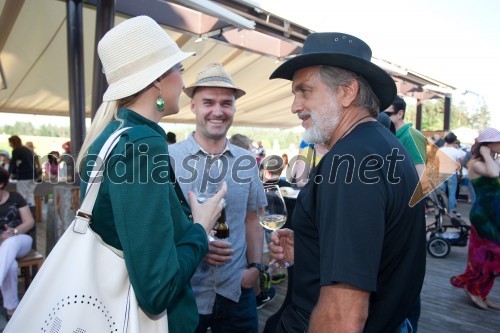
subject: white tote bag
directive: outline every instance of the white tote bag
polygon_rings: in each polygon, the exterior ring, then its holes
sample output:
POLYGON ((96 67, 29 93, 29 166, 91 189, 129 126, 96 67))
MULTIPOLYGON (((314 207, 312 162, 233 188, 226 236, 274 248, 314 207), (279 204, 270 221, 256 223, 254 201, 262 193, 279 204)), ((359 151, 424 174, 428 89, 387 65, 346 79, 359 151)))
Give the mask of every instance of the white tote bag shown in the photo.
MULTIPOLYGON (((105 163, 95 163, 85 198, 75 218, 53 249, 28 289, 5 329, 4 333, 32 333, 36 332, 59 333, 107 333, 165 333, 169 331, 166 311, 156 317, 144 313, 138 305, 128 274, 122 252, 104 243, 101 238, 88 227, 89 219, 85 217, 91 215, 100 185, 100 179, 95 181, 101 174, 105 163)), ((122 132, 129 128, 125 128, 113 133, 100 151, 98 161, 104 161, 117 143, 122 132)))

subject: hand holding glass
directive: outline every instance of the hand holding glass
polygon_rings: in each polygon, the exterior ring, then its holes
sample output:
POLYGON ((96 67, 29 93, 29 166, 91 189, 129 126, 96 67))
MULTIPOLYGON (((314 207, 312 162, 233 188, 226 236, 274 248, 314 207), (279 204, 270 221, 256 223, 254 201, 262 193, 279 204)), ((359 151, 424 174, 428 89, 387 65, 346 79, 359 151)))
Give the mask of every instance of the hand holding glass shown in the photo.
MULTIPOLYGON (((278 186, 276 185, 269 186, 265 186, 264 189, 267 201, 267 206, 259 209, 258 214, 259 222, 265 229, 273 231, 274 233, 286 223, 287 217, 286 205, 278 186)), ((270 265, 284 268, 291 266, 294 263, 287 261, 286 257, 282 260, 277 261, 275 260, 271 261, 270 265)), ((286 242, 286 239, 280 240, 280 244, 284 246, 281 242, 286 242)))
MULTIPOLYGON (((210 233, 208 236, 209 241, 213 241, 217 239, 222 240, 226 240, 229 236, 229 228, 226 223, 226 217, 225 210, 226 202, 223 198, 223 206, 220 217, 217 221, 213 231, 215 231, 215 239, 210 233)), ((216 184, 210 183, 206 184, 201 191, 199 184, 193 183, 193 192, 196 196, 199 203, 204 203, 210 198, 214 196, 219 190, 221 186, 221 183, 216 184)))

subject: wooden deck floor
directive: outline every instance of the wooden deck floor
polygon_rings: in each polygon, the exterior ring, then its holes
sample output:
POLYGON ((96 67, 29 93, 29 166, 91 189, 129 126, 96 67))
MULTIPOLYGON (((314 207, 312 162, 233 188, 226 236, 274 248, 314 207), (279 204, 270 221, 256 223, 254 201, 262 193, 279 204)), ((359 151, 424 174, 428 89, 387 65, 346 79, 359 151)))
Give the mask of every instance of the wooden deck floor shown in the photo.
MULTIPOLYGON (((437 259, 428 255, 425 281, 421 296, 422 300, 422 312, 419 324, 419 333, 500 333, 500 311, 489 310, 485 311, 474 307, 462 289, 454 288, 449 282, 450 276, 462 273, 465 268, 467 257, 467 247, 452 247, 451 253, 445 259, 437 259)), ((278 292, 276 298, 266 306, 259 310, 259 332, 262 332, 267 318, 278 310, 282 303, 288 286, 286 281, 275 286, 278 292)), ((45 252, 45 228, 46 222, 37 223, 37 239, 39 252, 45 252)), ((497 277, 496 284, 490 294, 490 298, 500 305, 500 279, 497 277)), ((469 205, 463 202, 459 202, 458 209, 467 221, 469 205)), ((5 324, 2 316, 0 316, 0 333, 5 324)))
MULTIPOLYGON (((461 274, 465 269, 467 258, 467 247, 452 247, 451 252, 446 258, 439 259, 427 256, 426 274, 421 295, 422 303, 422 310, 418 329, 418 333, 500 333, 500 311, 490 310, 486 311, 474 307, 472 303, 462 289, 455 288, 450 284, 449 279, 452 275, 461 274)), ((259 310, 259 328, 262 333, 267 318, 279 309, 286 293, 286 281, 277 286, 278 296, 270 304, 259 310)), ((489 298, 496 303, 500 305, 500 278, 497 279, 489 298)), ((468 222, 469 204, 462 202, 458 202, 458 210, 468 222)))
MULTIPOLYGON (((452 275, 461 274, 465 269, 467 257, 467 247, 453 247, 451 252, 445 259, 438 259, 427 255, 426 277, 421 295, 422 307, 418 330, 418 333, 500 333, 500 311, 491 310, 485 311, 474 307, 472 303, 462 289, 458 289, 449 284, 449 279, 452 275)), ((286 290, 286 281, 276 286, 278 293, 276 298, 270 304, 259 310, 259 332, 263 332, 266 319, 278 310, 282 303, 286 290)), ((500 305, 500 278, 496 278, 496 283, 488 298, 500 305)))

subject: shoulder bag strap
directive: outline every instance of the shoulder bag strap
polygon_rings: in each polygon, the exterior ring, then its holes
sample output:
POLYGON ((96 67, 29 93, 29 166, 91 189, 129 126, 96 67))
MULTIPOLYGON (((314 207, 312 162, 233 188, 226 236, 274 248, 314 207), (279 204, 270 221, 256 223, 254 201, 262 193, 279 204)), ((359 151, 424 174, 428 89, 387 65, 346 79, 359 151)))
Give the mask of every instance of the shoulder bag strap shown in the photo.
POLYGON ((193 220, 192 216, 192 212, 190 207, 190 203, 184 195, 180 186, 176 180, 175 177, 175 173, 172 167, 172 163, 169 163, 169 166, 170 180, 173 186, 177 196, 181 204, 182 209, 187 217, 191 222, 193 220))
POLYGON ((81 224, 75 223, 74 231, 78 232, 85 233, 89 221, 91 220, 93 208, 97 197, 102 180, 103 171, 105 166, 105 162, 111 152, 119 141, 121 134, 131 128, 127 127, 115 131, 107 140, 101 149, 95 162, 95 164, 91 172, 88 183, 85 197, 79 209, 76 214, 76 219, 77 221, 81 219, 85 220, 86 224, 81 224))

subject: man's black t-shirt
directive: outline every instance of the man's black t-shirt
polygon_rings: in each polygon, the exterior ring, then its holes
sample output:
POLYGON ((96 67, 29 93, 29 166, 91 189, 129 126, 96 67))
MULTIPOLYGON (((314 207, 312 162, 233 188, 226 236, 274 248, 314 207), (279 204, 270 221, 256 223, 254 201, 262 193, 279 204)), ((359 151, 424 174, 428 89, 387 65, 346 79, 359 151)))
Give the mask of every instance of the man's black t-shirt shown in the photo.
POLYGON ((24 146, 13 149, 11 161, 9 167, 9 173, 13 174, 15 179, 20 180, 33 180, 35 176, 34 159, 33 152, 24 146))
POLYGON ((424 209, 420 203, 412 208, 408 205, 418 182, 418 177, 410 157, 394 135, 377 122, 367 122, 359 125, 349 134, 335 145, 322 159, 317 168, 312 172, 310 180, 300 193, 293 217, 293 227, 295 231, 295 258, 293 300, 294 305, 310 314, 317 302, 321 287, 338 283, 345 283, 371 292, 369 313, 364 332, 377 333, 393 332, 409 314, 420 292, 425 272, 425 230, 424 209))

